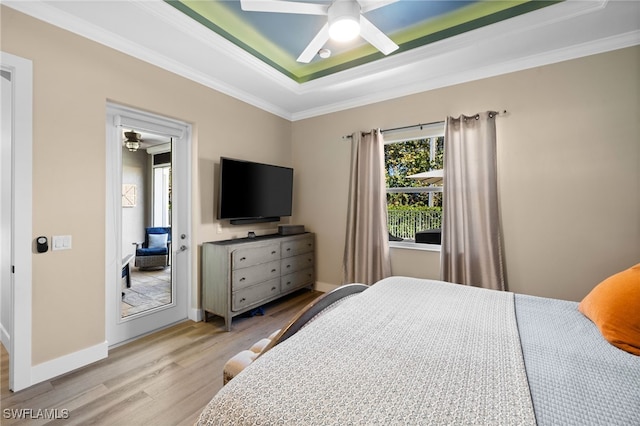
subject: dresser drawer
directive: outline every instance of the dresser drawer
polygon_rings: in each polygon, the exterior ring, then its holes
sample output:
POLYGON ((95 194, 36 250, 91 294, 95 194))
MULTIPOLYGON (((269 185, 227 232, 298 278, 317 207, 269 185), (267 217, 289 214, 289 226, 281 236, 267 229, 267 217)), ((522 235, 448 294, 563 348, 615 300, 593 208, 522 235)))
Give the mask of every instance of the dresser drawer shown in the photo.
POLYGON ((282 256, 283 258, 297 255, 313 251, 314 247, 314 240, 312 236, 307 238, 284 242, 282 244, 282 256))
POLYGON ((314 261, 314 256, 312 252, 288 258, 282 259, 281 264, 281 274, 284 275, 304 269, 311 267, 313 267, 314 261))
POLYGON ((257 247, 236 249, 232 254, 232 265, 233 269, 243 268, 280 259, 280 243, 275 243, 269 245, 257 247))
POLYGON ((261 282, 276 278, 280 276, 280 261, 276 260, 268 263, 264 263, 254 266, 237 269, 232 272, 232 286, 234 292, 242 288, 248 287, 261 282))
POLYGON ((287 292, 291 290, 313 284, 314 282, 314 272, 313 268, 308 268, 303 270, 282 276, 281 281, 281 292, 287 292))
POLYGON ((277 278, 252 286, 244 288, 233 293, 232 296, 232 311, 238 311, 257 302, 277 296, 280 292, 280 278, 277 278))

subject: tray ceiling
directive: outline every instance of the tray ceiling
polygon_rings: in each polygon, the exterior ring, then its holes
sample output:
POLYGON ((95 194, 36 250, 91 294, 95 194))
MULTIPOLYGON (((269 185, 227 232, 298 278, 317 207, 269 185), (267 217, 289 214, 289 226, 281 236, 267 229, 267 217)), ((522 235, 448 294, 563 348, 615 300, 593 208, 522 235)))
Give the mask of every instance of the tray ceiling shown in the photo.
POLYGON ((4 5, 162 68, 292 121, 329 113, 447 86, 640 44, 640 1, 613 0, 517 1, 409 0, 390 5, 367 13, 367 17, 395 40, 402 48, 388 56, 379 55, 363 42, 341 47, 331 45, 334 53, 328 62, 316 58, 307 66, 292 63, 316 31, 315 24, 294 16, 269 13, 241 13, 237 1, 184 0, 178 3, 161 0, 14 1, 2 0, 4 5), (232 34, 228 28, 218 33, 208 25, 223 27, 221 17, 226 17, 243 30, 232 34), (208 7, 221 11, 214 17, 201 9, 208 7), (270 48, 251 45, 260 40, 270 48), (244 38, 243 32, 256 32, 252 37, 244 38))
MULTIPOLYGON (((168 0, 167 3, 298 83, 302 83, 385 58, 384 54, 359 37, 350 42, 338 42, 330 40, 323 46, 332 52, 329 58, 323 59, 317 54, 310 64, 299 63, 296 59, 327 21, 327 16, 243 11, 239 0, 217 1, 187 0, 168 0)), ((554 4, 563 0, 547 1, 531 0, 477 1, 449 0, 431 1, 401 0, 366 13, 366 18, 393 40, 400 47, 392 55, 400 53, 554 4)), ((318 3, 331 4, 327 1, 318 3)))

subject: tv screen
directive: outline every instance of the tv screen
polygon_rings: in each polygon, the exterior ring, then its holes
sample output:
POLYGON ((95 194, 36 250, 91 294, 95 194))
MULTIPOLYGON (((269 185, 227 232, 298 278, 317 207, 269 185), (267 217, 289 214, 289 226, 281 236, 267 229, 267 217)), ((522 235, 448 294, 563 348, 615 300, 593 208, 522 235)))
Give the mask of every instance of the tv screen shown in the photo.
POLYGON ((293 171, 292 168, 221 157, 220 162, 219 200, 218 207, 218 219, 230 219, 232 224, 278 221, 281 216, 291 216, 292 208, 293 171))

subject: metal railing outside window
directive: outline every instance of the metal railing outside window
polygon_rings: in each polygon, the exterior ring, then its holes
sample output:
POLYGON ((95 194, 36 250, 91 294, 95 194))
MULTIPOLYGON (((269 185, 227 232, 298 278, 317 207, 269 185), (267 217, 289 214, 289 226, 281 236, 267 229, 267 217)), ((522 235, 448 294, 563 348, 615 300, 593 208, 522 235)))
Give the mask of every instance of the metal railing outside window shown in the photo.
POLYGON ((437 210, 400 210, 388 209, 388 223, 389 233, 394 236, 399 238, 412 240, 415 239, 416 232, 441 228, 442 212, 437 210))

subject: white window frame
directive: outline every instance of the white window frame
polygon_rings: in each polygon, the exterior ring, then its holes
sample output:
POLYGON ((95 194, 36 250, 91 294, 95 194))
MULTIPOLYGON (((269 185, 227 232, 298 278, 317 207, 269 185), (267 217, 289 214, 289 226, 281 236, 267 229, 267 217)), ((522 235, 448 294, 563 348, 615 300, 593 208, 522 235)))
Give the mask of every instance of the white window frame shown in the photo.
MULTIPOLYGON (((385 145, 400 143, 413 140, 422 139, 426 139, 444 137, 445 124, 442 122, 429 125, 425 125, 420 128, 415 128, 399 132, 395 132, 392 137, 388 137, 385 133, 385 145)), ((439 252, 441 249, 441 245, 420 243, 413 241, 406 240, 402 241, 389 241, 389 248, 431 251, 435 251, 439 252)), ((442 192, 442 187, 432 187, 427 187, 388 188, 386 193, 418 192, 429 193, 442 192)), ((435 157, 435 144, 430 144, 430 158, 435 157)))

